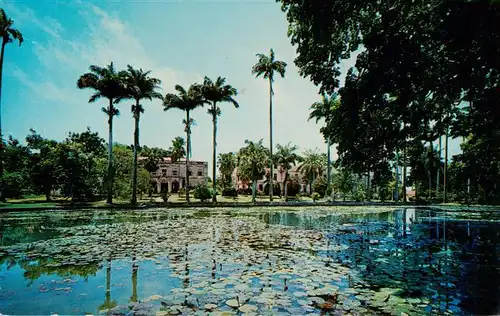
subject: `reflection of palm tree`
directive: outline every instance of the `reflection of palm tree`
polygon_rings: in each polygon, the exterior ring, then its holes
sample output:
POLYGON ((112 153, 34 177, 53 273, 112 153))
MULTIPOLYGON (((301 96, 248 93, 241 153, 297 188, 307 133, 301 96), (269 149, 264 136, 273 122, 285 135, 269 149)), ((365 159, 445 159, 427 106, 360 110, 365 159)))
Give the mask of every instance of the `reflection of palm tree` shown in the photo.
POLYGON ((104 303, 99 306, 99 310, 109 310, 116 306, 118 302, 114 301, 111 301, 111 259, 108 259, 108 264, 106 270, 106 286, 105 299, 104 303))
POLYGON ((132 295, 130 299, 130 302, 137 302, 137 284, 138 270, 138 266, 136 262, 136 257, 134 256, 132 260, 132 295))

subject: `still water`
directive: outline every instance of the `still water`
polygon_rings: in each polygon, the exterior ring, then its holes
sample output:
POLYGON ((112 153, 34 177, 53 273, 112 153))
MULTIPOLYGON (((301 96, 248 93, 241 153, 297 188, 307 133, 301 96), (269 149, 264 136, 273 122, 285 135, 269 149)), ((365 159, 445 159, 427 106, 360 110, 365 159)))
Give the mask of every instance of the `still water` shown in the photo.
POLYGON ((320 208, 229 210, 178 210, 17 212, 0 214, 0 314, 135 314, 154 315, 223 313, 228 314, 387 314, 500 314, 500 212, 490 210, 355 208, 320 208))

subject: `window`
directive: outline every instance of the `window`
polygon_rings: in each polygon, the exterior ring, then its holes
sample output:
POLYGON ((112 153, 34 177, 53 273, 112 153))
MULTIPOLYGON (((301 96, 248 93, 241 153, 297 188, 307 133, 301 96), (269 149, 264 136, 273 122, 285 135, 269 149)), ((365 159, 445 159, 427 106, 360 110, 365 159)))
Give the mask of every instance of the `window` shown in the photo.
POLYGON ((167 176, 167 169, 162 169, 161 172, 162 172, 162 176, 165 177, 167 176))
POLYGON ((202 170, 198 170, 197 174, 199 178, 200 177, 204 175, 203 174, 202 170))
POLYGON ((192 172, 193 171, 189 170, 188 175, 191 176, 192 176, 192 172))
POLYGON ((172 176, 176 177, 177 175, 177 170, 173 169, 175 170, 172 170, 172 176))

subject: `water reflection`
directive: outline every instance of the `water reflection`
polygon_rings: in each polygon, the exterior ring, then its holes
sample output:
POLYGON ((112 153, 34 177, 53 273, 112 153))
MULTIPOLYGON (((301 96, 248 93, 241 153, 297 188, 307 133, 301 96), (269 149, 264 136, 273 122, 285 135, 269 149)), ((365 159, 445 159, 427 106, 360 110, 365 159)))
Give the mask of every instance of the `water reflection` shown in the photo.
MULTIPOLYGON (((133 303, 138 306, 152 295, 167 295, 172 288, 189 289, 201 274, 214 281, 242 267, 218 260, 217 248, 230 241, 237 247, 250 236, 245 230, 246 218, 257 218, 267 225, 253 237, 252 248, 271 249, 276 246, 273 227, 281 227, 285 230, 304 230, 317 231, 328 237, 327 248, 320 250, 296 249, 287 234, 281 236, 281 245, 331 260, 351 269, 342 281, 348 286, 354 285, 352 278, 360 276, 367 288, 374 289, 391 288, 400 289, 398 296, 417 306, 422 305, 429 314, 456 313, 491 314, 497 312, 500 299, 500 271, 497 267, 500 259, 500 226, 499 221, 483 220, 476 214, 459 214, 442 211, 407 208, 395 211, 353 214, 333 214, 325 212, 288 212, 266 211, 236 216, 230 222, 231 226, 219 226, 214 224, 228 213, 219 213, 211 217, 190 214, 132 214, 129 218, 123 214, 115 213, 77 215, 77 219, 67 215, 45 215, 23 222, 23 216, 16 215, 12 218, 0 219, 0 237, 4 246, 30 243, 34 240, 60 237, 61 233, 57 228, 119 222, 174 221, 189 217, 212 222, 202 245, 186 239, 167 252, 169 258, 150 262, 139 259, 134 251, 128 259, 110 255, 104 263, 98 262, 82 263, 32 255, 28 249, 18 256, 7 256, 0 247, 0 313, 32 313, 37 310, 21 306, 22 302, 11 293, 18 293, 28 299, 38 299, 44 294, 39 312, 78 313, 104 311, 114 312, 121 304, 133 303), (78 311, 53 309, 61 303, 51 291, 64 294, 66 298, 78 311), (97 299, 90 294, 100 287, 104 288, 104 302, 101 290, 97 299), (181 271, 180 277, 171 277, 171 271, 174 266, 181 271), (68 282, 71 286, 55 286, 51 281, 68 282), (199 270, 200 257, 205 258, 203 270, 199 270), (429 298, 432 303, 427 308, 423 298, 429 298), (138 294, 139 280, 142 288, 138 294)), ((274 268, 275 260, 268 255, 260 264, 270 269, 274 268)), ((279 281, 278 287, 290 291, 290 284, 285 279, 279 281)), ((113 248, 112 240, 106 234, 102 242, 113 248)), ((178 304, 188 304, 185 296, 178 304)), ((269 288, 276 281, 268 279, 269 288)), ((193 306, 201 305, 195 301, 193 306)))

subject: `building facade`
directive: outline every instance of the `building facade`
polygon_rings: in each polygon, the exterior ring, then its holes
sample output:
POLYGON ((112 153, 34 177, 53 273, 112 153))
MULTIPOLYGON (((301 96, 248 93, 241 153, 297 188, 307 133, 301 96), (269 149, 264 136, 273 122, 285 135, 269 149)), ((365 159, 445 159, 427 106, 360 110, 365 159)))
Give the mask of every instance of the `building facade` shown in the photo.
MULTIPOLYGON (((159 167, 157 171, 151 173, 152 181, 156 188, 157 193, 168 192, 175 193, 179 191, 179 189, 186 187, 186 163, 185 158, 173 163, 170 158, 166 157, 159 163, 159 167)), ((189 160, 189 184, 191 188, 195 187, 200 184, 206 184, 208 179, 208 163, 201 161, 193 161, 189 160)))
MULTIPOLYGON (((278 183, 282 192, 284 192, 284 187, 283 183, 285 179, 286 172, 283 168, 274 168, 274 183, 278 183)), ((236 183, 238 189, 247 189, 250 185, 250 181, 243 181, 238 178, 237 173, 237 169, 236 167, 232 175, 233 183, 236 183)), ((294 166, 288 171, 289 179, 294 178, 302 179, 302 173, 298 170, 298 166, 294 166)), ((266 176, 261 177, 263 178, 257 180, 257 191, 263 191, 266 180, 266 176)), ((301 182, 301 192, 305 192, 307 186, 301 182)), ((266 167, 266 174, 270 174, 270 169, 266 167)))

